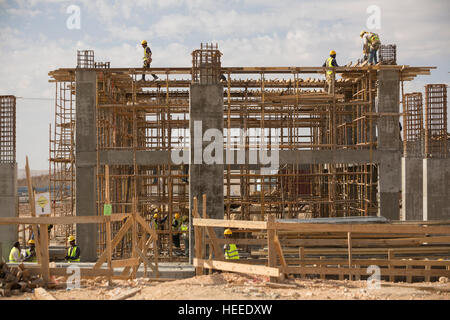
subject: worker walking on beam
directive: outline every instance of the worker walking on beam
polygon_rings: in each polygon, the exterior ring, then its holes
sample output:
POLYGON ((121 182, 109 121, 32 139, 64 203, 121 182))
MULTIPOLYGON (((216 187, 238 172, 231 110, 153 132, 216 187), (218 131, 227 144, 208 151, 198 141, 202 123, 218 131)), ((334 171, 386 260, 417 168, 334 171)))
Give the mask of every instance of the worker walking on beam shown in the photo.
POLYGON ((369 64, 373 65, 378 63, 377 56, 377 52, 381 45, 381 42, 379 38, 378 34, 370 32, 364 31, 365 30, 361 31, 360 36, 363 40, 363 48, 364 60, 367 60, 367 53, 368 55, 368 60, 369 64))
MULTIPOLYGON (((226 243, 224 246, 225 260, 239 259, 239 254, 237 249, 236 244, 232 243, 226 243)), ((225 239, 232 239, 232 231, 229 229, 225 229, 224 231, 224 235, 225 239)))
POLYGON ((18 241, 14 243, 13 247, 10 252, 9 257, 9 262, 12 263, 19 263, 23 261, 23 256, 21 253, 20 243, 18 241))
MULTIPOLYGON (((328 94, 332 94, 334 91, 334 84, 333 77, 335 77, 334 72, 335 74, 334 70, 331 69, 326 71, 326 80, 328 88, 328 94)), ((330 57, 326 60, 322 66, 323 67, 330 67, 328 68, 338 67, 338 65, 336 61, 336 53, 334 50, 330 50, 330 57)))
POLYGON ((80 249, 75 243, 75 238, 72 234, 68 239, 70 246, 68 250, 67 256, 65 258, 69 263, 74 262, 80 262, 80 249))
MULTIPOLYGON (((150 66, 151 61, 152 63, 152 52, 150 48, 147 44, 147 41, 145 40, 144 39, 141 43, 141 44, 144 49, 143 63, 143 67, 144 69, 148 69, 150 66)), ((159 78, 154 74, 150 74, 152 75, 154 79, 152 80, 156 80, 159 78)), ((145 73, 144 74, 143 72, 141 81, 145 81, 145 73)))

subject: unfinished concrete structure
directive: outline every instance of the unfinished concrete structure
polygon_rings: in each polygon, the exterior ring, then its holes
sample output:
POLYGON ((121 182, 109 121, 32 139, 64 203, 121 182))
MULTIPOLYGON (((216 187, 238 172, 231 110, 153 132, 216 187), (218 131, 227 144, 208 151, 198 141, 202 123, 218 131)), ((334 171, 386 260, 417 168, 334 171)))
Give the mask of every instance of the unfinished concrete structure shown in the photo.
POLYGON ((404 94, 404 116, 403 120, 404 126, 404 156, 402 160, 402 220, 437 220, 448 219, 450 215, 450 160, 448 156, 447 109, 447 84, 430 84, 425 86, 425 108, 423 108, 422 93, 416 93, 404 94))
MULTIPOLYGON (((323 67, 221 67, 218 47, 206 46, 193 52, 193 68, 108 68, 108 64, 94 62, 93 54, 79 53, 79 67, 52 71, 50 75, 57 88, 63 86, 71 94, 63 103, 71 108, 59 108, 66 116, 57 118, 52 152, 64 145, 56 133, 64 127, 75 140, 67 152, 51 158, 53 168, 63 163, 68 179, 61 179, 65 185, 74 182, 74 163, 76 168, 76 188, 70 188, 71 196, 60 196, 67 202, 76 198, 76 215, 102 215, 105 201, 105 165, 109 165, 111 203, 115 214, 131 212, 135 202, 137 211, 150 224, 156 208, 170 223, 177 211, 186 216, 192 210, 191 197, 207 193, 209 217, 252 220, 265 220, 268 214, 274 214, 279 218, 368 216, 381 215, 392 220, 400 220, 401 160, 399 121, 400 83, 409 81, 419 74, 429 74, 430 67, 348 65, 336 68, 335 90, 330 94, 324 92, 323 67), (193 164, 196 145, 192 138, 195 122, 201 120, 203 126, 200 130, 202 138, 207 128, 214 128, 222 132, 225 162, 193 164), (278 154, 279 165, 271 173, 260 169, 266 166, 257 152, 257 161, 252 162, 252 151, 262 149, 278 154), (173 151, 190 149, 191 165, 174 160, 173 151), (138 78, 144 73, 160 74, 160 81, 142 81, 138 78), (244 159, 241 163, 237 155, 227 159, 226 150, 243 151, 244 159), (236 130, 242 130, 248 134, 242 138, 236 130)), ((93 261, 105 247, 105 231, 86 228, 77 229, 78 242, 84 248, 82 260, 93 261)), ((130 245, 126 236, 114 254, 119 256, 126 255, 130 245)), ((166 221, 166 230, 160 230, 161 240, 169 240, 174 232, 166 221)), ((172 259, 172 241, 163 241, 168 258, 172 259)), ((74 214, 75 207, 66 206, 64 214, 74 214)), ((113 233, 120 229, 122 223, 113 223, 113 233)), ((201 141, 202 151, 213 140, 201 141)))
MULTIPOLYGON (((16 96, 0 96, 0 217, 18 217, 17 181, 16 145, 16 96)), ((18 240, 17 226, 13 225, 0 226, 0 256, 8 261, 10 251, 14 242, 18 240)))

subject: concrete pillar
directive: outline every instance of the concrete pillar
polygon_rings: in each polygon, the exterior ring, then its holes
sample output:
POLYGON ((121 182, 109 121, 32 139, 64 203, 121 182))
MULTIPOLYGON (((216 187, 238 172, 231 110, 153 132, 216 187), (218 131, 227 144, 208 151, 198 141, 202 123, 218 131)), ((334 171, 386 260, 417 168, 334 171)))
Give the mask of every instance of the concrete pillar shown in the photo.
POLYGON ((423 174, 422 176, 423 158, 418 158, 402 157, 402 197, 401 220, 423 220, 423 208, 422 204, 423 192, 422 194, 423 186, 423 174))
MULTIPOLYGON (((379 214, 391 220, 400 220, 399 196, 401 189, 401 154, 399 138, 399 116, 380 115, 377 122, 378 142, 377 149, 381 151, 388 151, 390 156, 380 162, 379 169, 379 214)), ((399 113, 399 70, 379 70, 377 78, 378 80, 378 91, 377 96, 379 113, 399 113)))
MULTIPOLYGON (((92 216, 97 215, 96 196, 96 89, 96 72, 92 70, 77 69, 76 72, 76 212, 77 216, 92 216)), ((76 230, 76 242, 80 246, 81 254, 81 261, 92 262, 97 260, 97 231, 98 229, 96 224, 78 224, 76 230)))
POLYGON ((432 220, 441 220, 450 219, 450 159, 423 159, 423 221, 432 220))
MULTIPOLYGON (((211 140, 204 142, 202 138, 206 130, 211 129, 217 129, 222 137, 222 143, 218 149, 223 150, 223 84, 192 84, 190 88, 190 150, 189 185, 190 210, 193 210, 193 197, 197 197, 198 201, 198 209, 201 216, 202 212, 202 195, 206 193, 207 199, 207 213, 209 218, 214 219, 224 219, 224 197, 223 184, 224 174, 223 155, 219 155, 220 163, 206 164, 202 153, 209 144, 210 146, 211 140)), ((191 232, 190 240, 190 260, 192 261, 194 250, 193 232, 191 232)), ((216 230, 218 235, 221 236, 221 231, 216 230)))
MULTIPOLYGON (((17 164, 9 163, 0 163, 0 217, 18 217, 17 181, 17 164)), ((18 240, 17 225, 6 225, 4 226, 0 226, 0 256, 8 261, 10 251, 14 242, 18 240)))

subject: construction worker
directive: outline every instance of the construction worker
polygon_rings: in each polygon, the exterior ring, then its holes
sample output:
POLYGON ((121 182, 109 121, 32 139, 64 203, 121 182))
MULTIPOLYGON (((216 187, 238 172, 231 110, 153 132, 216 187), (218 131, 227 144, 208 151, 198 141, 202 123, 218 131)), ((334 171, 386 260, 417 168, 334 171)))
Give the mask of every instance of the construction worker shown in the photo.
POLYGON ((365 30, 361 31, 360 36, 363 40, 363 49, 364 59, 367 60, 367 53, 368 55, 368 60, 369 64, 376 64, 378 63, 377 56, 377 52, 381 44, 378 34, 370 32, 364 31, 365 30))
MULTIPOLYGON (((225 244, 224 247, 225 259, 229 260, 234 259, 239 259, 239 254, 237 248, 235 244, 229 243, 231 244, 225 244)), ((232 237, 232 231, 229 229, 225 229, 224 231, 224 235, 225 239, 231 239, 232 237)))
MULTIPOLYGON (((172 222, 172 230, 176 232, 180 231, 181 225, 180 213, 175 213, 174 218, 172 222)), ((172 235, 172 240, 175 247, 179 249, 180 247, 180 234, 178 233, 172 235)))
POLYGON ((68 239, 70 246, 68 250, 67 256, 65 258, 69 263, 72 262, 79 262, 80 260, 80 249, 75 243, 75 237, 72 235, 68 237, 68 239))
POLYGON ((187 256, 188 256, 189 252, 189 243, 188 224, 188 220, 189 220, 188 216, 183 216, 182 221, 182 223, 180 229, 183 233, 181 235, 183 239, 184 243, 184 255, 187 256))
MULTIPOLYGON (((326 73, 326 80, 328 88, 328 94, 332 94, 334 91, 334 84, 333 80, 334 70, 327 70, 326 73)), ((323 67, 338 67, 338 65, 336 61, 336 53, 333 49, 330 52, 330 57, 326 60, 322 66, 323 67)))
POLYGON ((10 252, 9 257, 9 262, 12 263, 18 263, 23 261, 23 256, 21 253, 20 244, 18 241, 14 243, 13 247, 10 252))
POLYGON ((31 238, 28 242, 29 247, 25 252, 25 256, 24 261, 31 262, 37 262, 37 258, 35 248, 35 241, 32 239, 31 238))
MULTIPOLYGON (((152 62, 152 52, 150 48, 147 44, 147 41, 145 40, 144 39, 141 43, 141 44, 144 49, 143 64, 143 68, 146 69, 150 67, 150 63, 152 62)), ((141 81, 145 81, 145 73, 143 73, 141 81)), ((159 78, 154 74, 152 74, 152 75, 154 79, 155 80, 159 78)))
MULTIPOLYGON (((164 224, 168 217, 167 215, 166 217, 161 219, 160 215, 159 214, 159 210, 157 209, 155 214, 153 216, 153 226, 155 230, 164 230, 164 224)), ((157 245, 162 251, 162 244, 161 237, 162 239, 162 234, 158 233, 157 236, 157 245)))

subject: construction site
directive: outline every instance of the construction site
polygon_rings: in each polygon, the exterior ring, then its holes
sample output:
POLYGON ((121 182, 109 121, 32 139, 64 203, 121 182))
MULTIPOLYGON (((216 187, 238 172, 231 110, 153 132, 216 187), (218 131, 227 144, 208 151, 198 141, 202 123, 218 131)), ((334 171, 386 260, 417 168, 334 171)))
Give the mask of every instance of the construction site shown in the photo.
MULTIPOLYGON (((36 215, 37 192, 28 192, 28 203, 18 204, 16 149, 16 97, 0 96, 1 134, 0 157, 0 253, 4 260, 0 269, 0 299, 223 299, 227 300, 250 299, 450 299, 450 137, 447 124, 447 85, 431 83, 424 86, 424 92, 404 92, 404 83, 429 75, 434 66, 411 66, 397 63, 395 44, 382 45, 378 53, 380 63, 373 65, 359 61, 340 66, 228 67, 221 64, 223 56, 217 43, 204 43, 192 52, 192 65, 183 67, 113 68, 108 61, 96 61, 94 50, 77 50, 77 67, 62 67, 48 72, 48 80, 54 87, 54 126, 49 127, 49 174, 50 214, 36 215), (12 246, 17 240, 24 249, 34 234, 37 262, 6 263, 12 246), (80 261, 69 263, 65 260, 71 234, 81 250, 80 261), (224 251, 224 245, 234 244, 239 254, 239 260, 229 260, 224 251), (79 288, 67 288, 74 275, 73 267, 78 267, 79 288), (187 230, 173 227, 172 222, 178 219, 187 223, 187 230), (159 79, 141 79, 143 74, 156 75, 159 79), (325 73, 333 69, 331 81, 327 83, 325 73), (232 234, 224 238, 224 229, 231 230, 232 234)), ((27 158, 27 190, 34 190, 30 169, 27 158)))

